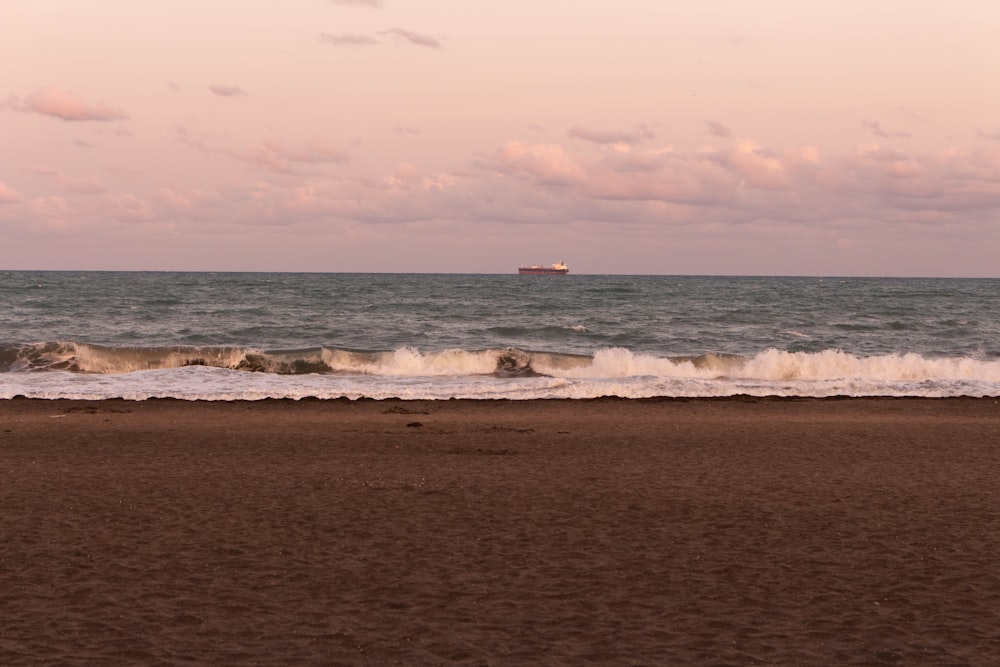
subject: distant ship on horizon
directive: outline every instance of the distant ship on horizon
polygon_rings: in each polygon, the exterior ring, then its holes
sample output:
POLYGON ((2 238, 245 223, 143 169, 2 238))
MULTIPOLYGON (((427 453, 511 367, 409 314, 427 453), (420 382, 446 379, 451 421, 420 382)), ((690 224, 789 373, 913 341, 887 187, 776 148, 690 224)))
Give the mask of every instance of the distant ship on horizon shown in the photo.
POLYGON ((521 275, 566 275, 569 271, 568 266, 561 261, 547 266, 536 265, 524 266, 520 266, 517 272, 521 275))

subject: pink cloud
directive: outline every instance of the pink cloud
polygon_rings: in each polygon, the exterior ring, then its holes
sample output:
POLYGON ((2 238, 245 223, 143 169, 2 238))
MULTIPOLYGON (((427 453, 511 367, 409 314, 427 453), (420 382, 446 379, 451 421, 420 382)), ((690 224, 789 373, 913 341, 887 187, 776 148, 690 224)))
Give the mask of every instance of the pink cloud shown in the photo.
POLYGON ((371 46, 379 44, 379 40, 369 35, 351 34, 338 34, 322 33, 320 36, 321 41, 337 46, 371 46))
POLYGON ((841 182, 840 192, 867 196, 870 204, 887 211, 897 210, 909 214, 915 209, 926 211, 1000 210, 1000 150, 950 150, 939 153, 909 153, 901 151, 889 151, 873 146, 841 160, 836 166, 838 173, 850 175, 841 182))
POLYGON ((585 169, 577 162, 566 154, 561 147, 550 144, 542 144, 527 146, 515 140, 503 146, 497 153, 496 160, 499 167, 504 170, 513 173, 519 172, 529 174, 544 185, 568 185, 582 182, 586 177, 585 169))
POLYGON ((765 189, 780 189, 790 187, 785 162, 779 155, 763 150, 752 142, 742 142, 739 146, 728 154, 726 158, 728 165, 738 174, 746 187, 765 189))
POLYGON ((0 182, 0 204, 10 204, 19 202, 22 198, 20 194, 16 191, 2 182, 0 182))
POLYGON ((101 102, 90 104, 71 93, 54 87, 46 87, 38 90, 22 100, 14 100, 14 108, 19 110, 59 118, 65 121, 110 121, 126 119, 127 115, 119 108, 109 106, 101 102))
POLYGON ((55 169, 34 171, 48 195, 29 198, 0 185, 0 200, 17 206, 0 206, 0 221, 38 220, 40 224, 98 229, 107 221, 144 229, 168 229, 179 234, 241 234, 251 227, 265 231, 293 225, 326 229, 349 227, 361 234, 397 234, 398 243, 409 243, 417 230, 451 227, 470 237, 507 225, 546 225, 560 235, 579 228, 559 225, 590 225, 595 240, 609 233, 599 225, 633 225, 653 243, 679 238, 748 238, 745 233, 787 244, 792 237, 830 248, 837 241, 845 244, 922 234, 982 239, 980 245, 996 244, 995 220, 1000 211, 1000 145, 983 142, 984 149, 931 152, 901 151, 872 144, 851 153, 824 155, 810 146, 774 150, 748 141, 690 151, 662 147, 624 151, 568 140, 563 144, 509 141, 467 168, 423 168, 415 163, 394 163, 383 173, 352 174, 353 170, 301 168, 311 164, 342 163, 350 156, 319 139, 303 142, 267 141, 237 149, 222 147, 220 137, 202 138, 179 129, 179 138, 200 150, 232 156, 266 172, 237 171, 222 181, 187 187, 176 182, 150 193, 107 191, 90 178, 70 179, 55 169), (400 225, 389 231, 373 231, 376 225, 400 225))
POLYGON ((588 180, 587 196, 599 199, 621 201, 660 202, 689 205, 718 205, 734 200, 740 184, 740 178, 721 163, 717 156, 710 154, 688 154, 668 152, 660 155, 646 156, 643 169, 634 169, 635 158, 624 160, 615 158, 605 159, 593 166, 594 173, 588 180))
POLYGON ((207 152, 211 152, 207 136, 195 133, 183 126, 176 126, 175 129, 177 133, 177 140, 199 150, 207 152))
POLYGON ((80 194, 96 194, 105 192, 105 188, 101 183, 91 176, 83 177, 76 177, 68 175, 61 171, 46 167, 41 167, 30 170, 33 175, 48 179, 58 187, 62 192, 80 194))
POLYGON ((863 148, 855 154, 822 158, 817 150, 807 147, 776 152, 746 141, 728 151, 709 149, 693 152, 665 150, 651 151, 571 153, 558 146, 507 143, 485 164, 504 178, 514 179, 540 192, 551 192, 564 207, 570 202, 609 202, 609 211, 652 219, 666 215, 660 205, 695 207, 723 223, 762 219, 804 222, 852 218, 891 221, 911 218, 919 209, 925 219, 938 211, 944 220, 950 220, 950 211, 977 210, 992 216, 1000 209, 1000 150, 956 151, 916 154, 873 146, 863 148))
POLYGON ((408 30, 400 28, 390 28, 379 33, 379 34, 392 36, 402 41, 418 46, 435 49, 441 49, 441 43, 438 39, 408 30))
POLYGON ((45 226, 56 229, 78 229, 83 228, 102 229, 114 224, 148 223, 157 221, 156 213, 152 206, 143 198, 135 194, 126 192, 101 192, 101 193, 81 195, 77 194, 37 196, 24 201, 23 217, 31 220, 38 226, 45 226))
POLYGON ((297 146, 290 146, 274 141, 265 141, 251 148, 225 149, 221 151, 254 166, 281 173, 290 173, 294 171, 290 163, 318 164, 322 163, 345 164, 351 159, 348 153, 332 147, 320 140, 313 140, 297 146))
POLYGON ((305 163, 325 163, 344 164, 350 161, 350 155, 342 150, 332 147, 320 139, 314 139, 295 147, 279 147, 280 151, 290 160, 305 163))
POLYGON ((884 138, 910 138, 910 133, 898 131, 890 132, 882 129, 879 122, 871 121, 862 121, 862 128, 867 132, 877 137, 884 138))
POLYGON ((209 86, 209 90, 215 95, 225 97, 232 97, 245 96, 247 93, 242 88, 232 85, 214 84, 209 86))
POLYGON ((644 125, 639 125, 632 131, 613 131, 597 130, 576 126, 569 128, 566 133, 571 137, 598 144, 633 144, 655 138, 655 134, 644 125))
POLYGON ((714 136, 721 138, 732 138, 734 135, 733 131, 726 125, 718 121, 707 121, 706 123, 709 133, 714 136))
MULTIPOLYGON (((439 49, 443 46, 439 39, 409 30, 401 28, 392 28, 376 33, 381 36, 389 36, 399 42, 432 49, 439 49)), ((379 38, 371 35, 351 33, 344 33, 334 34, 325 32, 320 34, 320 40, 329 44, 340 47, 367 46, 374 46, 382 43, 379 38)))
POLYGON ((320 139, 313 139, 298 145, 291 145, 273 140, 266 140, 250 147, 220 147, 209 137, 195 133, 182 126, 176 128, 177 140, 201 151, 208 153, 221 153, 256 167, 279 173, 287 174, 296 173, 293 163, 308 164, 345 164, 351 161, 350 154, 327 143, 320 139))

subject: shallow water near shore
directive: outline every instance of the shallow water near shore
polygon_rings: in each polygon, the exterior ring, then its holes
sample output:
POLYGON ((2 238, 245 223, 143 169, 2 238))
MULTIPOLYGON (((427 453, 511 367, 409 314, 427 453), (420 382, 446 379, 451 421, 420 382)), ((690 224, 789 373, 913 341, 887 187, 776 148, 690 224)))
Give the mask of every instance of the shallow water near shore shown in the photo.
POLYGON ((319 397, 436 399, 457 398, 555 398, 764 395, 803 396, 1000 396, 1000 280, 766 277, 592 276, 106 272, 0 272, 0 398, 176 398, 209 400, 319 397))

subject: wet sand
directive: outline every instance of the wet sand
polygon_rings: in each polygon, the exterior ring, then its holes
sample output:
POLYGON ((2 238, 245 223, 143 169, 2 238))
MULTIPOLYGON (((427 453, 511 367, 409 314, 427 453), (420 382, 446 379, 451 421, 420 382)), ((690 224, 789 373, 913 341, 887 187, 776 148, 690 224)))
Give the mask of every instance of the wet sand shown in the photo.
POLYGON ((658 664, 925 664, 992 665, 1000 663, 1000 405, 997 399, 733 399, 700 400, 488 401, 269 401, 238 403, 0 400, 0 664, 658 664))

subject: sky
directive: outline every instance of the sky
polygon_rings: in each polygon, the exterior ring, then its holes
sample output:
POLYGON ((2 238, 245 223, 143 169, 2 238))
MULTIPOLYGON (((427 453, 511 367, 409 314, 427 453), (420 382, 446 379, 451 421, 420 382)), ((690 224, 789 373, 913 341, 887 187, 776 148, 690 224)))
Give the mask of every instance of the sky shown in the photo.
POLYGON ((572 273, 1000 277, 1000 4, 994 0, 699 1, 633 0, 240 0, 0 0, 0 269, 514 273, 519 264, 566 261, 572 273))

